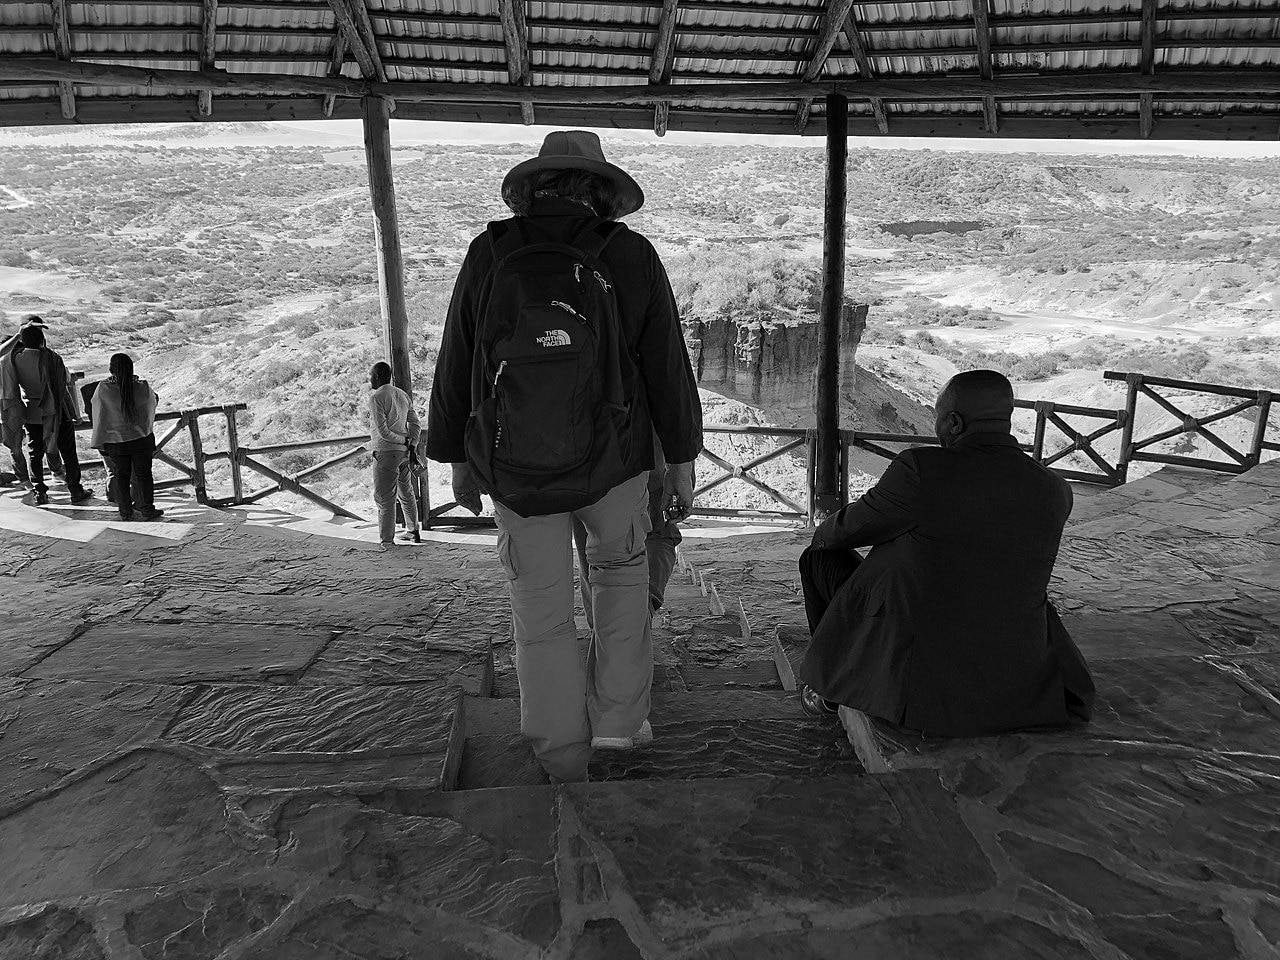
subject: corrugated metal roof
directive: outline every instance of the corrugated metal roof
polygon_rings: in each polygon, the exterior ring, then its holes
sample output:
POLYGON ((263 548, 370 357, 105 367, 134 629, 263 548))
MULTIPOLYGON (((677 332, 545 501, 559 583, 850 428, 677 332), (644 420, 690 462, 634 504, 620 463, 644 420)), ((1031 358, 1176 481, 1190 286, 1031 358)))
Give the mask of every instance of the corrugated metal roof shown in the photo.
MULTIPOLYGON (((877 115, 895 135, 1197 136, 1275 138, 1280 131, 1280 4, 1266 0, 1161 0, 1153 23, 1143 22, 1143 0, 979 0, 986 15, 977 19, 971 1, 854 3, 834 26, 839 30, 827 56, 814 56, 835 0, 679 0, 668 72, 672 85, 790 82, 807 75, 838 83, 851 100, 851 130, 882 132, 877 115), (981 75, 991 77, 990 87, 974 87, 981 75)), ((345 10, 370 26, 380 69, 389 81, 422 85, 411 94, 397 94, 397 116, 508 121, 520 115, 501 18, 502 4, 523 3, 525 34, 516 53, 527 61, 534 116, 589 125, 641 126, 654 123, 654 102, 623 102, 603 89, 589 103, 556 101, 557 88, 643 87, 656 67, 662 0, 595 3, 560 0, 220 0, 214 30, 213 65, 230 77, 359 78, 363 71, 350 51, 337 71, 332 62, 345 10), (429 86, 446 83, 477 89, 450 101, 429 86)), ((67 2, 66 42, 59 41, 50 3, 0 2, 0 124, 189 119, 317 118, 325 115, 325 99, 312 90, 253 88, 216 91, 211 114, 199 114, 195 90, 116 70, 87 75, 76 64, 196 72, 202 60, 203 6, 200 2, 67 2), (17 58, 42 60, 37 74, 5 66, 17 58)), ((760 96, 755 87, 741 99, 706 98, 670 104, 670 128, 788 133, 810 116, 806 134, 823 132, 822 94, 760 96)), ((332 108, 334 116, 354 116, 359 106, 346 89, 332 108)), ((343 36, 345 48, 364 41, 343 36)))

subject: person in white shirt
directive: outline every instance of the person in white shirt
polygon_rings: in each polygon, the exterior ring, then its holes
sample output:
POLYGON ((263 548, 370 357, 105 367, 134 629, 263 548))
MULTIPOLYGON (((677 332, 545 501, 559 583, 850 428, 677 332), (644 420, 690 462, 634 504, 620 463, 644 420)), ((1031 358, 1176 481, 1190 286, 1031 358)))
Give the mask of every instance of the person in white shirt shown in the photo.
POLYGON ((369 425, 373 454, 373 493, 379 516, 380 542, 384 550, 394 545, 395 523, 395 507, 398 495, 408 529, 399 538, 403 540, 421 542, 418 526, 417 502, 410 465, 410 447, 417 444, 420 432, 420 423, 408 394, 391 383, 392 371, 387 362, 378 362, 372 367, 370 379, 373 390, 369 402, 369 425))

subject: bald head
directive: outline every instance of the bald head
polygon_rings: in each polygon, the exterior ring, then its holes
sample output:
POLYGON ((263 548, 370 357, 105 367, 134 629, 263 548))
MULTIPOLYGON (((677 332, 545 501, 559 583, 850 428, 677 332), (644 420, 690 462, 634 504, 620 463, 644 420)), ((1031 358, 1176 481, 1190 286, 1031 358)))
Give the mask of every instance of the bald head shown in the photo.
POLYGON ((964 435, 981 432, 1010 432, 1014 401, 1012 385, 1004 375, 992 370, 976 370, 956 374, 944 387, 937 400, 935 431, 943 446, 949 446, 964 435))

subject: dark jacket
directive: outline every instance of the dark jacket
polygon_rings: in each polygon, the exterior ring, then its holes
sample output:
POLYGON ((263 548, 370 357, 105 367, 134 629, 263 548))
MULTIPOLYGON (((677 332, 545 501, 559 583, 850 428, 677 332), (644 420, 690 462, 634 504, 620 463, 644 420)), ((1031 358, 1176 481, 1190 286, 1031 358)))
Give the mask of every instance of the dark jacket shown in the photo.
POLYGON ((1086 664, 1045 595, 1073 498, 1069 484, 1025 455, 1010 434, 978 434, 960 439, 954 446, 912 449, 895 458, 875 488, 822 524, 814 540, 828 548, 872 547, 865 560, 836 595, 819 625, 800 671, 805 681, 823 696, 907 727, 942 736, 970 736, 1040 725, 1058 725, 1090 715, 1094 689, 1086 664))
MULTIPOLYGON (((678 312, 664 267, 649 240, 624 228, 601 254, 617 291, 617 302, 625 339, 638 368, 641 382, 632 417, 632 456, 635 475, 654 466, 652 436, 656 432, 669 462, 694 461, 702 445, 700 399, 680 328, 678 312)), ((440 462, 465 462, 464 432, 472 407, 472 362, 480 310, 493 263, 491 243, 487 232, 473 240, 458 276, 449 309, 436 366, 428 414, 427 457, 440 462)), ((563 242, 573 237, 591 216, 582 206, 558 199, 536 199, 530 216, 522 221, 532 236, 563 242)))

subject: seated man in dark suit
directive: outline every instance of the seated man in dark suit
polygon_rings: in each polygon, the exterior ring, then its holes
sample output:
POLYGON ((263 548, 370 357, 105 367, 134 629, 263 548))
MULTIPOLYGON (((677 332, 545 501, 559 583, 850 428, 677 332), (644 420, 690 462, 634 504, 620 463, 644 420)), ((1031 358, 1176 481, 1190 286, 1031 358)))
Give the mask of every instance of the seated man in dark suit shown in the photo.
POLYGON ((906 450, 891 463, 875 488, 822 523, 799 563, 812 640, 800 670, 800 678, 825 700, 934 736, 971 736, 1090 718, 1094 689, 1087 666, 1045 594, 1074 497, 1068 483, 1024 454, 1010 430, 1014 395, 1009 380, 995 371, 978 370, 953 376, 938 398, 936 432, 943 446, 906 450), (853 548, 872 547, 864 561, 853 548))

